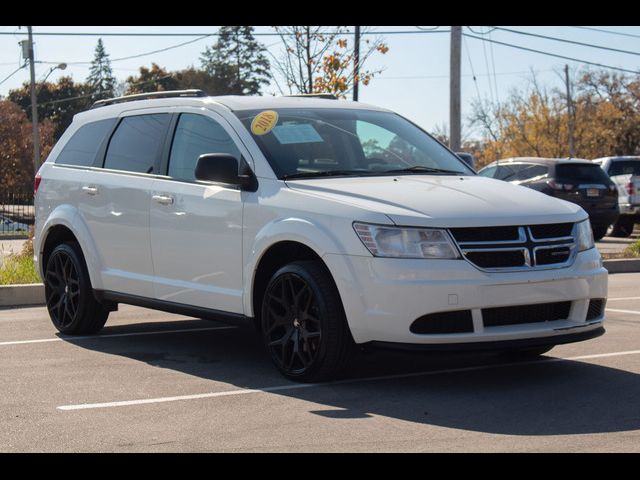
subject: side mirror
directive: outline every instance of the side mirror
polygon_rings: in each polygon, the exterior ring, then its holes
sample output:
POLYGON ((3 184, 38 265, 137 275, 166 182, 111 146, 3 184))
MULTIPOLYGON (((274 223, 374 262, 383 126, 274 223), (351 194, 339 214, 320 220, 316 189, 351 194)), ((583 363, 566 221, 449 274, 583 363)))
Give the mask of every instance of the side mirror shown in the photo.
POLYGON ((232 155, 221 153, 202 154, 198 159, 195 168, 195 179, 203 181, 209 181, 241 186, 239 187, 244 190, 255 191, 257 188, 257 180, 251 171, 246 174, 239 174, 239 161, 232 155))
POLYGON ((462 160, 470 167, 475 170, 475 159, 473 155, 465 152, 456 152, 456 155, 462 160))

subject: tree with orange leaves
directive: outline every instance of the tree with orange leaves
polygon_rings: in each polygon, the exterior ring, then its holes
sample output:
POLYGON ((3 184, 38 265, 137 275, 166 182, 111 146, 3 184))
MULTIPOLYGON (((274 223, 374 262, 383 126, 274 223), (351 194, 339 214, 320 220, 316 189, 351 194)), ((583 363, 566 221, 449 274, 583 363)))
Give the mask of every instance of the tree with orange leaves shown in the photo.
MULTIPOLYGON (((354 44, 348 40, 349 31, 347 27, 307 26, 275 26, 274 28, 279 35, 284 49, 279 58, 274 58, 273 66, 280 74, 287 86, 283 86, 274 78, 275 82, 281 93, 330 93, 343 98, 351 91, 356 80, 354 69, 354 44)), ((382 72, 382 69, 368 70, 364 68, 366 62, 374 53, 385 54, 390 50, 382 38, 377 37, 373 39, 365 38, 361 43, 359 66, 360 73, 357 80, 364 85, 368 85, 374 76, 382 72)))

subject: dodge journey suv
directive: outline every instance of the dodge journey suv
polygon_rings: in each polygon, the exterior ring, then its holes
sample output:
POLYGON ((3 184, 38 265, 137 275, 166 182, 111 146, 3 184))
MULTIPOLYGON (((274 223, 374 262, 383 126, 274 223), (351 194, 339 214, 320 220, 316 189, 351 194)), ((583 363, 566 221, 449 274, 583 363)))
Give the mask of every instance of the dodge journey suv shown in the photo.
POLYGON ((254 323, 276 367, 288 378, 301 381, 324 381, 343 372, 354 347, 367 345, 440 349, 483 349, 529 355, 543 354, 555 345, 589 339, 602 334, 608 278, 594 243, 588 216, 580 206, 523 187, 476 175, 461 159, 413 123, 388 110, 353 102, 301 97, 208 97, 198 90, 137 95, 101 101, 77 115, 36 175, 36 208, 35 259, 45 285, 47 308, 55 327, 66 335, 97 333, 120 302, 203 318, 254 323))

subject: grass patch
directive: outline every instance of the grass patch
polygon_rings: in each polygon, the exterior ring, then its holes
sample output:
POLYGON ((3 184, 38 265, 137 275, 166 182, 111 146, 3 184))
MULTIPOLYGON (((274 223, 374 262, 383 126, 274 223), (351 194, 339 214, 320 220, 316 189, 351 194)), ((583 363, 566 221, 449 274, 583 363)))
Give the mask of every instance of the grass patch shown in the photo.
POLYGON ((17 255, 11 255, 0 259, 0 285, 24 284, 41 283, 41 280, 36 272, 32 256, 30 255, 21 254, 17 255))
POLYGON ((640 240, 639 240, 634 243, 630 245, 626 248, 625 253, 627 256, 634 257, 640 257, 640 240))

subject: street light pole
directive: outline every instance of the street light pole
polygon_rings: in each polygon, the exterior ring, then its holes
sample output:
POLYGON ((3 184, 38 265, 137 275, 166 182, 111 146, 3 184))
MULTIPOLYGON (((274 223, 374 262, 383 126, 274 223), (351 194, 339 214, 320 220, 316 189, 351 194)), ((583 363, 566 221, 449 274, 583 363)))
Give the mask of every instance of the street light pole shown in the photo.
POLYGON ((32 26, 27 26, 28 32, 28 53, 30 69, 30 90, 31 98, 33 146, 34 160, 34 175, 38 171, 40 164, 40 148, 38 123, 37 100, 35 74, 34 51, 33 47, 32 26))

